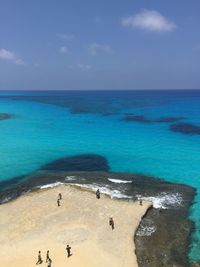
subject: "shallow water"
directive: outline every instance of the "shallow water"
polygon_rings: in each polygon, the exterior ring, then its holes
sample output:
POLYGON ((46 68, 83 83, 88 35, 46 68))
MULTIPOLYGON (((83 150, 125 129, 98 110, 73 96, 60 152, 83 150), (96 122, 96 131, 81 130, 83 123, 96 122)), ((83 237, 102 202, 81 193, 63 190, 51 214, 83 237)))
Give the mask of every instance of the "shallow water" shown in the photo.
MULTIPOLYGON (((62 157, 67 156, 92 153, 104 156, 108 161, 111 171, 139 173, 163 178, 167 180, 188 184, 200 189, 200 134, 185 134, 170 131, 169 127, 173 123, 163 122, 152 122, 161 117, 186 117, 180 121, 200 125, 200 91, 187 91, 159 91, 105 92, 8 92, 0 92, 0 113, 10 113, 15 115, 12 119, 0 120, 0 181, 8 180, 14 177, 32 172, 49 162, 62 157), (123 119, 128 113, 146 117, 150 122, 124 121, 123 119)), ((200 214, 200 193, 196 198, 197 203, 193 207, 191 216, 196 222, 197 230, 193 239, 193 245, 190 255, 191 259, 200 259, 200 224, 199 220, 200 214)))

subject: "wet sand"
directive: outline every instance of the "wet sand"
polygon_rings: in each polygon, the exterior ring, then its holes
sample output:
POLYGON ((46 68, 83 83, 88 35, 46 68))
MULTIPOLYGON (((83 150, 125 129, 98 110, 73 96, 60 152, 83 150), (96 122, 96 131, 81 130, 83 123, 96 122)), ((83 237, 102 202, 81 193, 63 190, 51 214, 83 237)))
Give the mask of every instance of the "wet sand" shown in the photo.
POLYGON ((135 246, 133 241, 133 237, 140 222, 145 213, 151 206, 151 202, 145 201, 141 207, 138 202, 117 200, 113 200, 105 195, 101 195, 101 199, 96 199, 95 194, 85 190, 81 190, 68 185, 60 185, 60 186, 48 189, 45 189, 23 195, 15 200, 7 203, 0 206, 0 241, 1 245, 0 256, 1 260, 0 267, 30 267, 36 265, 38 251, 41 250, 42 254, 43 262, 42 266, 47 266, 45 259, 46 251, 49 250, 52 261, 52 266, 62 267, 67 266, 78 267, 82 266, 89 267, 124 267, 128 266, 137 267, 137 260, 135 254, 135 246), (65 247, 68 243, 72 248, 72 256, 68 258, 65 247), (115 222, 115 228, 113 231, 108 223, 109 217, 113 217, 115 222), (62 193, 61 207, 57 207, 57 199, 58 193, 62 193))

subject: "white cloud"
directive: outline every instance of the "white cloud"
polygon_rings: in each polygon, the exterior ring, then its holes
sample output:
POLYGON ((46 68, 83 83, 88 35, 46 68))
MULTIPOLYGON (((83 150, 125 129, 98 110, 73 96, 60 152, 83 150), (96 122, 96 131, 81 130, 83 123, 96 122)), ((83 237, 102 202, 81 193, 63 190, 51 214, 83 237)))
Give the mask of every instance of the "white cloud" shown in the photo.
POLYGON ((76 66, 82 71, 87 71, 91 69, 93 67, 91 65, 81 64, 80 63, 76 66))
POLYGON ((58 35, 57 33, 57 37, 63 40, 69 40, 67 41, 72 40, 73 40, 75 36, 72 34, 63 33, 59 33, 58 35))
POLYGON ((153 32, 169 32, 175 29, 176 28, 176 24, 169 20, 158 12, 159 11, 143 9, 140 13, 139 13, 135 15, 123 18, 122 21, 122 25, 126 27, 137 28, 148 31, 153 32))
POLYGON ((16 56, 15 55, 14 53, 5 49, 1 49, 0 52, 0 59, 7 60, 14 60, 16 56))
POLYGON ((111 47, 109 45, 103 44, 92 43, 91 46, 90 44, 88 49, 91 55, 95 55, 99 52, 112 53, 113 51, 111 47))
POLYGON ((25 62, 20 58, 13 52, 5 49, 0 49, 0 60, 5 60, 10 61, 15 64, 18 65, 25 65, 25 62))
POLYGON ((63 46, 60 48, 60 53, 65 54, 69 52, 69 49, 67 47, 63 46))

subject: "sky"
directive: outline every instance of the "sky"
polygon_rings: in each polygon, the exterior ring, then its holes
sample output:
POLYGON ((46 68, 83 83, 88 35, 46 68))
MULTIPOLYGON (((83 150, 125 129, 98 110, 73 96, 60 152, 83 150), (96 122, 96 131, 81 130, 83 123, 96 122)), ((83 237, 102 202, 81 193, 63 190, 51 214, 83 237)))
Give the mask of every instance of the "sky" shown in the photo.
POLYGON ((200 89, 200 0, 175 0, 171 1, 151 0, 0 0, 0 90, 118 90, 141 89, 200 89))

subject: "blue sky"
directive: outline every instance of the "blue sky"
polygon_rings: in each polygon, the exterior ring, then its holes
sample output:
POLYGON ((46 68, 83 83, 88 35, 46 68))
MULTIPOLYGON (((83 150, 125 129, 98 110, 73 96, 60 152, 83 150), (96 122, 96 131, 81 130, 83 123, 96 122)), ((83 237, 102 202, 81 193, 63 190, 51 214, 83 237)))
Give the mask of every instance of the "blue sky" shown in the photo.
POLYGON ((0 90, 27 90, 102 89, 200 89, 200 1, 196 0, 176 0, 170 1, 150 0, 44 0, 0 0, 0 90))

